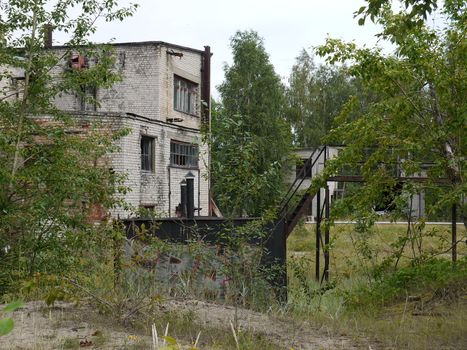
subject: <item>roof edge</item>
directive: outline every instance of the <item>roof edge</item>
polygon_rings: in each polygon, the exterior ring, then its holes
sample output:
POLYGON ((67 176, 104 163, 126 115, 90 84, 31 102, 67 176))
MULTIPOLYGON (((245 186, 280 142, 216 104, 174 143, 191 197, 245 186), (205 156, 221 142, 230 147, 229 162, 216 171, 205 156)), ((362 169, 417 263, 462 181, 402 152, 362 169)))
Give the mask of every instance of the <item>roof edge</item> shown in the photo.
MULTIPOLYGON (((139 42, 132 42, 110 43, 97 43, 94 45, 100 45, 123 46, 166 46, 172 48, 181 50, 188 51, 200 54, 204 54, 205 51, 189 47, 183 46, 162 41, 141 41, 139 42)), ((55 49, 68 48, 73 47, 68 45, 53 45, 50 49, 55 49)), ((76 47, 85 47, 88 45, 77 45, 76 47)))

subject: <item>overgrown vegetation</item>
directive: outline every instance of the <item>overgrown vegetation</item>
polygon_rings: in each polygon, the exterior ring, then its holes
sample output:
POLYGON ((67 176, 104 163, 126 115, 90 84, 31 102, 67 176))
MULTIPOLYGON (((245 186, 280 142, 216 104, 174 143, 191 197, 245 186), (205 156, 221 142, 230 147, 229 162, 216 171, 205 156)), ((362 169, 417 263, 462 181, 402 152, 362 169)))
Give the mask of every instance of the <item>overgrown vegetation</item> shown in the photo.
POLYGON ((283 192, 291 147, 291 132, 285 117, 285 104, 284 87, 274 69, 265 50, 263 39, 255 31, 238 31, 231 39, 233 62, 232 66, 225 66, 225 81, 218 87, 222 101, 213 109, 211 143, 212 161, 212 179, 214 196, 223 214, 228 217, 239 216, 260 216, 275 205, 283 192))
POLYGON ((117 193, 126 191, 121 185, 122 175, 109 171, 108 154, 115 150, 115 140, 123 135, 124 131, 117 132, 107 125, 91 120, 76 120, 55 106, 55 97, 61 94, 75 94, 91 103, 99 103, 84 93, 87 87, 109 87, 120 78, 113 70, 114 59, 107 46, 95 46, 89 40, 89 35, 96 30, 95 21, 99 16, 107 20, 122 20, 133 13, 135 6, 120 8, 117 1, 59 1, 50 6, 43 1, 10 1, 1 3, 0 30, 2 41, 0 48, 0 65, 2 69, 0 82, 0 294, 18 290, 19 286, 24 279, 33 277, 37 273, 68 274, 77 266, 88 248, 88 243, 98 238, 97 230, 90 221, 92 214, 102 208, 111 208, 118 203, 117 193), (46 30, 51 28, 69 33, 68 48, 64 50, 63 56, 46 49, 46 30), (65 58, 78 52, 93 57, 94 61, 87 70, 63 69, 65 58), (74 6, 81 6, 81 12, 75 17, 69 17, 68 12, 74 6))
MULTIPOLYGON (((82 252, 79 260, 69 257, 75 264, 74 268, 59 273, 35 273, 31 278, 24 280, 14 296, 29 300, 43 300, 51 306, 60 301, 84 303, 99 311, 100 318, 111 319, 114 327, 124 326, 128 331, 134 331, 141 336, 149 336, 152 323, 161 331, 170 323, 169 336, 181 343, 192 343, 200 331, 203 335, 199 343, 203 346, 226 349, 253 349, 257 346, 267 349, 278 348, 266 338, 247 329, 243 329, 232 319, 235 336, 216 325, 207 325, 195 315, 177 306, 176 300, 203 300, 226 303, 238 308, 247 308, 265 311, 279 305, 268 281, 273 277, 271 270, 261 268, 262 248, 254 248, 248 243, 254 235, 262 235, 261 226, 254 221, 247 229, 225 228, 227 243, 222 246, 204 243, 201 238, 194 237, 190 242, 180 244, 163 241, 151 235, 151 229, 143 227, 138 230, 135 240, 125 239, 121 226, 109 227, 106 231, 102 228, 93 241, 88 241, 86 252, 82 252), (172 270, 175 266, 171 261, 180 261, 184 268, 172 270), (176 303, 171 307, 172 299, 176 303)), ((77 338, 68 338, 66 344, 78 344, 77 338)), ((14 295, 2 295, 7 299, 14 295)), ((103 322, 96 319, 97 324, 103 322)))
POLYGON ((334 127, 326 138, 327 142, 338 141, 346 145, 337 158, 328 162, 324 177, 336 173, 345 167, 362 176, 365 184, 348 199, 354 219, 369 222, 374 219, 370 213, 379 203, 383 194, 389 191, 393 193, 392 204, 400 214, 411 215, 407 202, 416 194, 428 192, 431 198, 426 209, 430 214, 442 208, 457 206, 459 215, 465 220, 465 194, 467 189, 464 177, 466 169, 465 155, 467 150, 464 138, 466 101, 464 97, 466 89, 465 76, 467 70, 465 56, 467 41, 465 35, 466 4, 462 1, 445 1, 436 12, 444 19, 440 27, 430 26, 425 17, 436 7, 436 2, 406 1, 406 9, 393 11, 386 1, 371 1, 357 13, 369 14, 372 20, 383 27, 379 37, 394 44, 394 54, 384 55, 379 48, 359 48, 353 43, 347 43, 331 38, 316 51, 330 63, 337 64, 349 63, 348 73, 360 82, 363 96, 370 95, 374 97, 363 112, 356 118, 354 112, 360 110, 362 98, 357 96, 350 100, 335 121, 334 127), (405 181, 400 192, 395 189, 400 185, 398 177, 407 178, 421 176, 426 177, 427 181, 405 181))
POLYGON ((345 71, 359 82, 361 91, 346 104, 324 141, 346 144, 338 157, 328 162, 322 178, 317 180, 323 186, 326 177, 340 172, 344 169, 362 177, 363 183, 348 193, 332 210, 334 218, 352 218, 356 223, 339 231, 335 228, 328 249, 341 263, 332 262, 331 283, 323 285, 313 282, 314 262, 314 240, 302 229, 289 246, 301 252, 292 253, 288 270, 292 273, 289 307, 293 315, 318 319, 342 332, 363 333, 383 341, 384 345, 399 348, 463 348, 466 342, 463 330, 466 326, 466 286, 465 227, 454 241, 450 231, 437 227, 428 227, 423 219, 414 219, 411 204, 414 195, 423 193, 427 195, 426 207, 429 218, 445 217, 456 209, 465 222, 465 143, 462 137, 465 121, 464 77, 466 72, 465 47, 465 1, 447 1, 441 4, 434 1, 404 1, 405 7, 395 11, 391 1, 370 1, 356 13, 361 25, 368 18, 382 26, 381 39, 390 41, 396 47, 393 55, 384 55, 379 48, 358 48, 355 44, 330 39, 316 51, 332 64, 349 64, 345 71), (389 226, 386 230, 374 225, 378 218, 375 209, 383 205, 392 208, 388 218, 408 221, 405 226, 389 226), (444 24, 436 28, 427 24, 427 16, 436 10, 443 16, 444 24), (424 176, 426 181, 400 181, 397 176, 408 177, 424 176), (462 257, 455 262, 450 261, 450 251, 456 247, 462 257))
MULTIPOLYGON (((457 348, 466 342, 463 330, 467 324, 465 296, 467 291, 467 248, 464 243, 458 247, 461 258, 453 267, 449 257, 449 241, 450 229, 446 226, 427 226, 421 230, 424 238, 420 251, 414 252, 411 244, 405 245, 401 254, 399 236, 407 229, 402 225, 375 225, 370 233, 360 233, 357 225, 335 225, 331 231, 330 255, 331 253, 330 283, 322 285, 314 281, 315 254, 313 225, 306 225, 292 234, 289 240, 289 300, 288 307, 292 316, 301 319, 311 318, 341 333, 370 336, 387 346, 418 349, 440 347, 457 348), (396 269, 395 264, 397 256, 401 258, 396 269), (429 334, 429 342, 424 338, 429 334)), ((466 233, 464 229, 460 233, 462 240, 466 239, 466 233)))
MULTIPOLYGON (((255 31, 237 32, 231 40, 235 63, 226 70, 226 82, 219 87, 223 103, 214 107, 211 141, 213 156, 213 189, 222 211, 228 216, 257 215, 264 219, 238 229, 230 227, 218 234, 222 244, 204 241, 202 236, 194 234, 186 244, 176 244, 156 239, 149 228, 139 227, 135 239, 129 240, 121 226, 103 222, 97 228, 87 220, 94 209, 118 204, 122 178, 106 168, 106 155, 114 150, 114 141, 122 135, 101 125, 84 124, 85 132, 68 132, 83 126, 55 107, 52 99, 59 93, 74 93, 83 97, 86 86, 107 88, 120 78, 112 70, 113 60, 108 48, 91 45, 86 36, 95 30, 94 19, 99 15, 109 20, 126 18, 135 7, 119 9, 115 1, 72 1, 82 6, 82 16, 70 21, 66 16, 67 1, 60 1, 48 12, 41 1, 16 1, 1 4, 0 30, 7 43, 0 47, 0 65, 8 67, 1 80, 14 78, 15 70, 24 71, 25 79, 12 90, 10 85, 3 88, 0 103, 0 299, 8 302, 20 297, 26 300, 44 300, 50 305, 62 300, 91 305, 104 318, 148 337, 153 325, 160 330, 170 325, 170 342, 175 349, 180 341, 193 344, 202 331, 200 346, 227 349, 274 349, 278 347, 267 336, 241 329, 234 318, 230 329, 204 324, 191 312, 164 309, 164 303, 179 298, 226 302, 237 312, 240 307, 277 314, 293 319, 309 319, 353 336, 364 334, 395 348, 465 347, 467 262, 464 231, 459 232, 456 243, 447 238, 450 231, 414 220, 408 202, 415 194, 426 193, 429 216, 448 211, 456 204, 465 215, 465 94, 466 10, 464 1, 445 1, 441 11, 447 22, 441 30, 426 26, 426 15, 436 8, 436 1, 405 0, 408 9, 395 14, 384 0, 369 0, 358 12, 361 25, 367 17, 384 26, 380 37, 391 41, 397 49, 394 55, 384 56, 379 49, 361 49, 331 38, 317 51, 332 63, 345 63, 349 66, 315 68, 310 55, 302 53, 294 70, 287 95, 268 58, 262 39, 255 31), (329 131, 325 140, 347 144, 340 156, 328 164, 325 176, 340 171, 344 166, 361 175, 365 182, 333 207, 333 216, 356 219, 356 224, 333 229, 328 249, 331 253, 331 282, 323 284, 314 281, 314 239, 305 225, 299 226, 289 242, 289 301, 282 306, 271 283, 280 271, 264 267, 262 246, 249 244, 266 239, 262 226, 280 197, 293 135, 296 146, 317 146, 329 131), (45 25, 74 33, 69 42, 71 51, 86 51, 99 62, 85 71, 67 71, 58 79, 52 79, 51 72, 61 60, 43 48, 44 39, 40 32, 45 25), (407 218, 407 226, 375 227, 375 208, 389 198, 393 218, 407 218), (408 177, 424 174, 428 181, 399 183, 393 171, 408 177), (459 258, 455 264, 447 260, 453 243, 457 246, 459 258), (184 267, 173 271, 173 260, 184 267), (335 116, 344 101, 348 101, 339 116, 335 116)), ((8 333, 13 326, 10 318, 0 319, 0 335, 8 333)), ((73 337, 62 340, 62 347, 73 348, 81 346, 73 337)), ((134 345, 144 349, 149 344, 142 342, 134 345)))

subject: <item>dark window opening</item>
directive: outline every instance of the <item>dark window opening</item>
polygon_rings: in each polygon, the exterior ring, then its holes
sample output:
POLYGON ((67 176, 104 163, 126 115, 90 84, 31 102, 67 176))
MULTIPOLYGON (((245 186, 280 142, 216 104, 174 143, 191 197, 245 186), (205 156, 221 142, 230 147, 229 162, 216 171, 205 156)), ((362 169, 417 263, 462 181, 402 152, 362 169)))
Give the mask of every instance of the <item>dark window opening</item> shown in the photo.
POLYGON ((198 167, 198 146, 193 144, 179 142, 177 141, 171 141, 170 150, 170 165, 176 166, 191 167, 198 167))
POLYGON ((77 55, 72 55, 69 62, 70 68, 79 70, 84 69, 89 67, 88 58, 82 55, 76 54, 77 55))
POLYGON ((194 115, 198 114, 197 113, 198 84, 197 84, 187 80, 175 75, 174 78, 174 109, 178 111, 194 115))
POLYGON ((312 176, 312 169, 311 164, 307 164, 308 159, 302 159, 296 162, 296 177, 299 178, 311 178, 312 176))
POLYGON ((396 203, 395 201, 397 197, 401 195, 403 187, 403 182, 398 182, 394 185, 389 185, 379 194, 379 198, 375 202, 374 210, 377 212, 390 212, 396 209, 396 203))
POLYGON ((149 137, 145 136, 141 136, 141 169, 145 171, 155 172, 154 171, 155 167, 154 166, 155 161, 154 158, 154 138, 149 137))

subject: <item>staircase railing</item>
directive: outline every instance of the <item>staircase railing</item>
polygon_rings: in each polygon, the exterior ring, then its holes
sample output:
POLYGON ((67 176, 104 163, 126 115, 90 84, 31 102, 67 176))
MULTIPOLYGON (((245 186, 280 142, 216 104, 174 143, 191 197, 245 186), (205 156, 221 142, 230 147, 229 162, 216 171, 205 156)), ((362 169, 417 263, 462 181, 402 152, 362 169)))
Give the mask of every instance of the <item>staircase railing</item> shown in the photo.
MULTIPOLYGON (((300 172, 296 177, 294 181, 290 186, 286 194, 282 200, 279 205, 279 217, 284 219, 288 212, 288 207, 290 202, 297 192, 305 180, 305 176, 307 169, 312 169, 323 153, 326 149, 326 146, 323 146, 314 150, 313 152, 304 164, 300 172)), ((310 179, 314 178, 312 173, 310 178, 310 179)))

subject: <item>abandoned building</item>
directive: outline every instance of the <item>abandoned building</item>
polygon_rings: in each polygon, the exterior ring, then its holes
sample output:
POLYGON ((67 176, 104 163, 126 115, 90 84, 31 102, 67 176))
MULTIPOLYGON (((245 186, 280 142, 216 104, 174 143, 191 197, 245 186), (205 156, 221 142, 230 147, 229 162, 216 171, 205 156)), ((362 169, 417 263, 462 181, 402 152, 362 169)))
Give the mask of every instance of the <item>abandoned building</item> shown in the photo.
MULTIPOLYGON (((60 109, 83 115, 102 117, 119 123, 121 127, 131 129, 130 133, 119 140, 119 152, 112 155, 112 167, 114 171, 127 173, 126 185, 132 190, 125 197, 126 202, 135 208, 142 207, 156 211, 163 216, 176 216, 176 208, 180 201, 180 183, 188 176, 194 178, 194 192, 195 214, 200 215, 208 215, 210 202, 209 195, 209 174, 208 170, 209 150, 206 144, 202 142, 201 129, 203 123, 210 124, 210 65, 211 53, 208 45, 203 51, 162 42, 136 42, 130 43, 113 44, 116 60, 116 65, 122 79, 109 89, 90 91, 99 102, 99 106, 86 104, 81 98, 69 95, 57 98, 56 103, 60 109)), ((127 217, 130 213, 121 208, 112 211, 112 216, 127 217)), ((85 67, 86 57, 76 56, 73 63, 85 67)), ((65 48, 54 47, 57 52, 65 48)))
MULTIPOLYGON (((296 150, 295 153, 297 160, 290 172, 288 178, 288 182, 292 183, 298 178, 300 182, 299 191, 305 191, 310 187, 312 178, 316 177, 324 169, 326 161, 338 155, 342 146, 326 146, 324 152, 320 153, 314 157, 314 152, 320 148, 304 148, 296 150)), ((346 188, 350 182, 356 181, 356 179, 349 179, 353 176, 337 176, 333 179, 328 179, 327 184, 329 191, 329 198, 331 202, 338 199, 342 199, 345 194, 346 188)), ((421 218, 425 217, 425 198, 424 193, 417 193, 407 200, 407 208, 412 208, 412 216, 415 218, 421 218)), ((307 221, 311 222, 316 220, 317 212, 317 198, 315 195, 308 205, 305 212, 305 217, 307 221)), ((374 208, 377 214, 384 215, 390 211, 390 203, 383 203, 374 208)), ((324 198, 325 194, 325 190, 321 187, 320 192, 320 197, 324 198)), ((404 177, 403 173, 399 173, 396 177, 404 177)), ((391 198, 389 195, 386 202, 391 198)), ((400 190, 400 187, 393 190, 400 190)), ((423 174, 418 175, 423 177, 423 174)))
MULTIPOLYGON (((144 208, 154 210, 163 217, 175 217, 181 196, 180 183, 188 177, 194 188, 194 215, 210 215, 210 206, 209 149, 202 141, 201 129, 203 125, 210 127, 210 66, 211 54, 209 46, 205 46, 203 51, 159 41, 146 42, 117 43, 111 44, 116 59, 114 69, 121 75, 121 80, 108 89, 86 88, 85 94, 95 99, 98 103, 90 103, 88 99, 72 94, 63 94, 56 97, 55 103, 58 108, 78 118, 103 122, 115 129, 122 128, 130 130, 129 134, 118 140, 118 152, 112 154, 109 167, 113 171, 126 174, 125 186, 131 190, 126 194, 124 199, 133 209, 144 208)), ((77 53, 67 54, 69 48, 65 46, 51 46, 51 41, 47 49, 53 50, 62 61, 52 70, 52 76, 59 76, 66 69, 87 69, 94 59, 77 53)), ((133 214, 130 210, 122 208, 111 209, 109 214, 113 217, 125 218, 133 214)), ((17 69, 18 80, 23 72, 17 69)))

